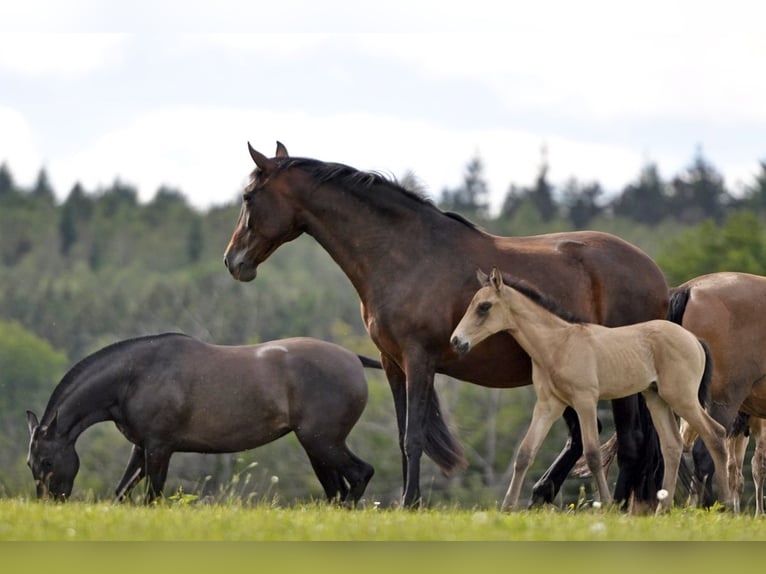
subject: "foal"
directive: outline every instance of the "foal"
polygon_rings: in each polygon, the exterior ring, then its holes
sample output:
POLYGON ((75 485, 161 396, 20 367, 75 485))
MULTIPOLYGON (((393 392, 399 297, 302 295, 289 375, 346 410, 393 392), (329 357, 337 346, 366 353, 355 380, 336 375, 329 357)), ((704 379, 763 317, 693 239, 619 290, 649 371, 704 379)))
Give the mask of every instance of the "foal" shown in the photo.
POLYGON ((669 509, 672 503, 682 451, 682 442, 674 411, 688 421, 707 445, 714 460, 721 499, 729 507, 729 490, 726 472, 725 430, 702 409, 697 392, 709 374, 707 348, 693 335, 678 325, 662 319, 614 328, 562 318, 542 295, 524 283, 505 285, 500 272, 495 267, 489 276, 479 271, 480 287, 451 337, 452 348, 463 354, 493 333, 508 331, 532 359, 532 378, 537 399, 529 428, 517 452, 511 482, 502 506, 503 510, 516 508, 525 474, 552 424, 569 404, 577 413, 581 427, 586 462, 597 481, 601 503, 608 504, 612 501, 601 462, 597 425, 597 403, 599 399, 614 399, 642 392, 659 436, 664 463, 663 488, 669 493, 658 505, 657 512, 669 509))

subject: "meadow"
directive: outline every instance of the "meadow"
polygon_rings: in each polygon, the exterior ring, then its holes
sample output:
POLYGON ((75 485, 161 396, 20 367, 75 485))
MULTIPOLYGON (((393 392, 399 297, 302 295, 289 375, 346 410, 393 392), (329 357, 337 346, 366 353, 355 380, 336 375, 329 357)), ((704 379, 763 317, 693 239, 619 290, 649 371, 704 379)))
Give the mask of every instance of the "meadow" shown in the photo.
POLYGON ((128 504, 119 506, 108 502, 72 502, 65 504, 42 503, 19 498, 0 500, 0 541, 404 541, 535 541, 633 541, 766 541, 766 521, 748 513, 739 515, 688 508, 677 508, 668 514, 656 517, 629 515, 617 510, 551 508, 512 513, 502 513, 495 509, 432 508, 409 511, 371 507, 351 510, 320 503, 283 506, 262 502, 252 505, 232 503, 214 504, 167 501, 151 507, 128 504))

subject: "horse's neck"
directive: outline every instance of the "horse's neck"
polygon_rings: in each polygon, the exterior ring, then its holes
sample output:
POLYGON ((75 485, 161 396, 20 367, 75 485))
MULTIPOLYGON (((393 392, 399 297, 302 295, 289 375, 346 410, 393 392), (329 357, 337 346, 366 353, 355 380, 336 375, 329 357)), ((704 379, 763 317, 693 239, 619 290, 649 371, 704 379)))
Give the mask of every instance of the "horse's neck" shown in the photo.
POLYGON ((58 434, 73 443, 82 432, 94 424, 113 418, 110 409, 114 402, 114 389, 100 376, 93 379, 87 379, 85 384, 78 384, 77 380, 56 402, 48 406, 47 411, 58 412, 58 434))
MULTIPOLYGON (((417 200, 397 196, 397 190, 371 188, 360 192, 353 192, 331 184, 324 184, 312 195, 305 222, 305 229, 330 255, 349 278, 364 302, 369 284, 389 284, 393 273, 401 274, 417 267, 424 260, 418 249, 431 254, 438 249, 447 249, 446 240, 436 244, 431 240, 428 219, 434 218, 434 226, 442 225, 469 230, 468 226, 449 219, 426 204, 418 205, 417 200), (367 202, 362 194, 369 194, 370 198, 367 202), (373 281, 376 276, 382 277, 382 281, 373 281)), ((444 235, 458 241, 457 232, 444 235)))
POLYGON ((550 363, 550 358, 564 340, 571 324, 531 300, 518 292, 513 292, 508 300, 509 310, 514 317, 517 329, 513 334, 517 341, 532 359, 542 364, 550 363))

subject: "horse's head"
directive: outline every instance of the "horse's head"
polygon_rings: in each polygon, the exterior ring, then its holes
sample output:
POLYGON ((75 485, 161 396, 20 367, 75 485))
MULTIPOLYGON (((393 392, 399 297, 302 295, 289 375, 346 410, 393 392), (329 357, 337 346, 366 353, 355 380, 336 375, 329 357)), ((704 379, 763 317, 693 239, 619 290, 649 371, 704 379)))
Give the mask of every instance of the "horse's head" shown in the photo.
POLYGON ((30 435, 30 440, 27 463, 32 472, 36 487, 37 498, 49 497, 56 500, 65 501, 71 494, 75 477, 79 469, 79 459, 73 443, 57 435, 56 430, 58 417, 56 413, 50 423, 41 426, 34 412, 27 411, 27 418, 30 435))
POLYGON ((481 286, 472 299, 461 320, 453 332, 450 340, 453 348, 461 354, 467 353, 471 348, 490 336, 501 331, 508 330, 512 327, 510 314, 505 311, 506 307, 503 297, 503 283, 502 276, 497 268, 493 268, 489 276, 479 270, 477 276, 481 286))
POLYGON ((224 255, 224 264, 235 279, 242 281, 250 281, 255 278, 258 265, 265 260, 282 244, 299 236, 302 232, 296 220, 296 210, 290 200, 290 187, 287 174, 277 171, 280 160, 289 156, 284 145, 278 142, 275 158, 268 158, 254 149, 248 144, 249 152, 256 166, 249 183, 243 193, 243 201, 237 223, 224 255))

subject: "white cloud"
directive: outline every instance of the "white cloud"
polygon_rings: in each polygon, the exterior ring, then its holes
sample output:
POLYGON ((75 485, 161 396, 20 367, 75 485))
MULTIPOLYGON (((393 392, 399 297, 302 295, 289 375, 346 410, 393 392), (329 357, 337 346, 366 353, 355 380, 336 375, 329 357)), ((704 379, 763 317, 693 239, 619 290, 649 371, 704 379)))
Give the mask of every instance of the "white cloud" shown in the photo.
POLYGON ((466 162, 477 152, 482 157, 495 204, 499 205, 510 184, 531 185, 539 167, 541 145, 546 144, 552 167, 551 179, 561 182, 575 174, 584 181, 597 180, 607 187, 626 183, 626 173, 637 175, 642 159, 628 150, 556 137, 543 140, 534 134, 510 130, 454 130, 424 122, 364 114, 309 115, 304 112, 277 112, 266 110, 185 107, 152 111, 119 129, 100 137, 78 153, 51 161, 50 174, 57 189, 67 192, 77 180, 90 190, 109 185, 116 177, 138 186, 141 198, 148 201, 162 184, 179 187, 196 206, 205 207, 235 199, 253 167, 246 149, 246 141, 267 155, 273 154, 277 138, 295 155, 345 163, 363 170, 374 170, 400 177, 410 170, 420 179, 432 197, 437 199, 444 187, 454 187, 461 182, 466 162))
POLYGON ((84 74, 113 63, 120 54, 127 36, 120 34, 2 34, 0 38, 0 69, 6 69, 25 76, 74 76, 84 74))
POLYGON ((14 109, 4 107, 0 107, 0 163, 6 162, 17 183, 31 181, 41 167, 41 157, 36 145, 33 130, 29 123, 22 113, 14 109))

